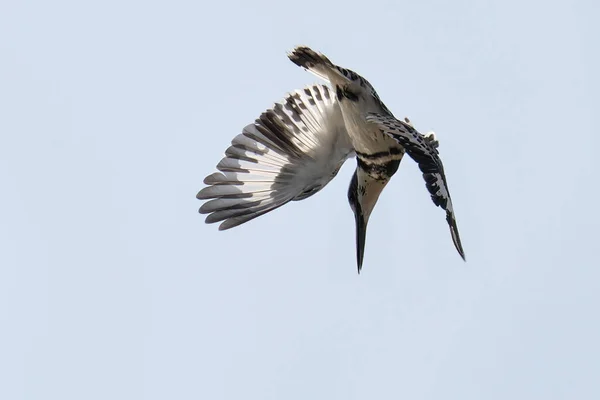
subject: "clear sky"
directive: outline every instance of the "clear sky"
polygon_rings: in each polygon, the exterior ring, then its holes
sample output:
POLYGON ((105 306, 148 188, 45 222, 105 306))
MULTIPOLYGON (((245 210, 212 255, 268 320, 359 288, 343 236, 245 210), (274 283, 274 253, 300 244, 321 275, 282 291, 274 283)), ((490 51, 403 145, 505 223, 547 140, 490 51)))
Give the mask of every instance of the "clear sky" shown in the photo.
POLYGON ((0 399, 287 399, 600 399, 600 276, 597 160, 599 100, 598 1, 347 1, 341 2, 59 1, 3 1, 0 10, 0 399), (317 80, 287 60, 285 53, 297 44, 306 44, 367 78, 397 117, 409 116, 419 131, 436 130, 468 263, 463 263, 452 244, 442 209, 433 207, 416 164, 406 156, 370 219, 363 273, 356 274, 353 215, 345 196, 355 161, 350 160, 331 184, 313 198, 293 203, 231 231, 217 232, 217 225, 205 225, 195 196, 234 135, 287 92, 317 80))

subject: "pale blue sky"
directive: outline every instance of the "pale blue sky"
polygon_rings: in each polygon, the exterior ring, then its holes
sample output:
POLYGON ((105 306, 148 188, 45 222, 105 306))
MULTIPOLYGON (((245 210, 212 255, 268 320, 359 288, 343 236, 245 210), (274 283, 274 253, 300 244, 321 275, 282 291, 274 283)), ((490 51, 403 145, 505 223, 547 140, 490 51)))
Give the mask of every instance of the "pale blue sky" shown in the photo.
POLYGON ((475 399, 600 399, 600 273, 597 163, 599 97, 598 2, 581 1, 327 2, 305 2, 5 1, 0 6, 0 242, 0 399, 475 399), (419 130, 436 130, 468 262, 463 264, 452 244, 443 212, 432 205, 416 165, 407 157, 382 196, 370 220, 363 274, 356 274, 353 217, 345 196, 355 161, 349 161, 330 185, 311 199, 289 205, 229 232, 204 224, 195 195, 233 137, 284 93, 317 80, 288 61, 285 52, 298 44, 307 44, 366 77, 396 116, 409 116, 419 130))

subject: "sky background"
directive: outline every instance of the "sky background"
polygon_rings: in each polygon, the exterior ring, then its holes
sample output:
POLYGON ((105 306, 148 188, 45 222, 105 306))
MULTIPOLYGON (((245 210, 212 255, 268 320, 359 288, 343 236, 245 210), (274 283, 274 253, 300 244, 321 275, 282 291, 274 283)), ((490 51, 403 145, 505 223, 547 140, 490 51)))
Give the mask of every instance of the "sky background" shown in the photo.
POLYGON ((0 399, 37 399, 600 399, 600 278, 597 153, 600 104, 598 1, 410 1, 285 2, 111 1, 3 1, 0 8, 0 399), (367 78, 397 117, 409 116, 419 131, 436 130, 468 263, 463 263, 452 244, 443 211, 433 206, 415 163, 407 156, 380 199, 370 220, 363 273, 356 274, 353 215, 345 195, 356 161, 350 160, 331 184, 309 200, 295 202, 226 233, 204 223, 195 196, 235 135, 288 91, 316 82, 316 78, 289 62, 285 53, 299 43, 308 45, 367 78))

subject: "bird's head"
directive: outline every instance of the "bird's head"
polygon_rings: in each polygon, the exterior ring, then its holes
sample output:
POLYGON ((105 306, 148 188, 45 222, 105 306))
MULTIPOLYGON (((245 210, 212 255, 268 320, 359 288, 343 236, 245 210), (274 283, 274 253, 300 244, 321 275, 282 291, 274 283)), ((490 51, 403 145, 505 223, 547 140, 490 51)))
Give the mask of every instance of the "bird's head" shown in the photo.
POLYGON ((358 273, 361 270, 364 256, 364 251, 366 239, 366 231, 369 218, 382 191, 388 181, 375 179, 368 174, 361 168, 357 168, 351 180, 348 192, 348 200, 351 208, 355 216, 356 228, 356 240, 358 273))

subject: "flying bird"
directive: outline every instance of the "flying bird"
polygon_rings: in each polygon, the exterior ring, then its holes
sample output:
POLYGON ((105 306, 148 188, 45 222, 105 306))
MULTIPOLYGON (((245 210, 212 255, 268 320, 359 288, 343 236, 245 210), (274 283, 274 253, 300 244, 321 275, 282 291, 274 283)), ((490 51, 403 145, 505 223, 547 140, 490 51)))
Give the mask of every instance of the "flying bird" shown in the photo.
POLYGON ((315 84, 290 93, 283 100, 261 114, 253 124, 248 125, 232 141, 223 158, 216 167, 218 171, 206 177, 204 181, 207 186, 196 195, 199 200, 208 200, 200 208, 200 214, 207 214, 206 223, 221 222, 219 230, 232 228, 273 210, 291 201, 302 200, 315 194, 334 178, 342 165, 348 158, 356 157, 357 165, 348 189, 348 201, 355 216, 357 265, 359 274, 363 263, 367 224, 374 207, 382 191, 396 171, 405 152, 418 164, 434 204, 444 209, 454 245, 461 257, 465 259, 443 166, 437 149, 439 144, 433 133, 423 135, 416 130, 407 118, 403 121, 396 119, 380 99, 372 85, 357 73, 334 64, 325 56, 307 47, 297 47, 287 55, 292 62, 326 81, 329 85, 315 84))

